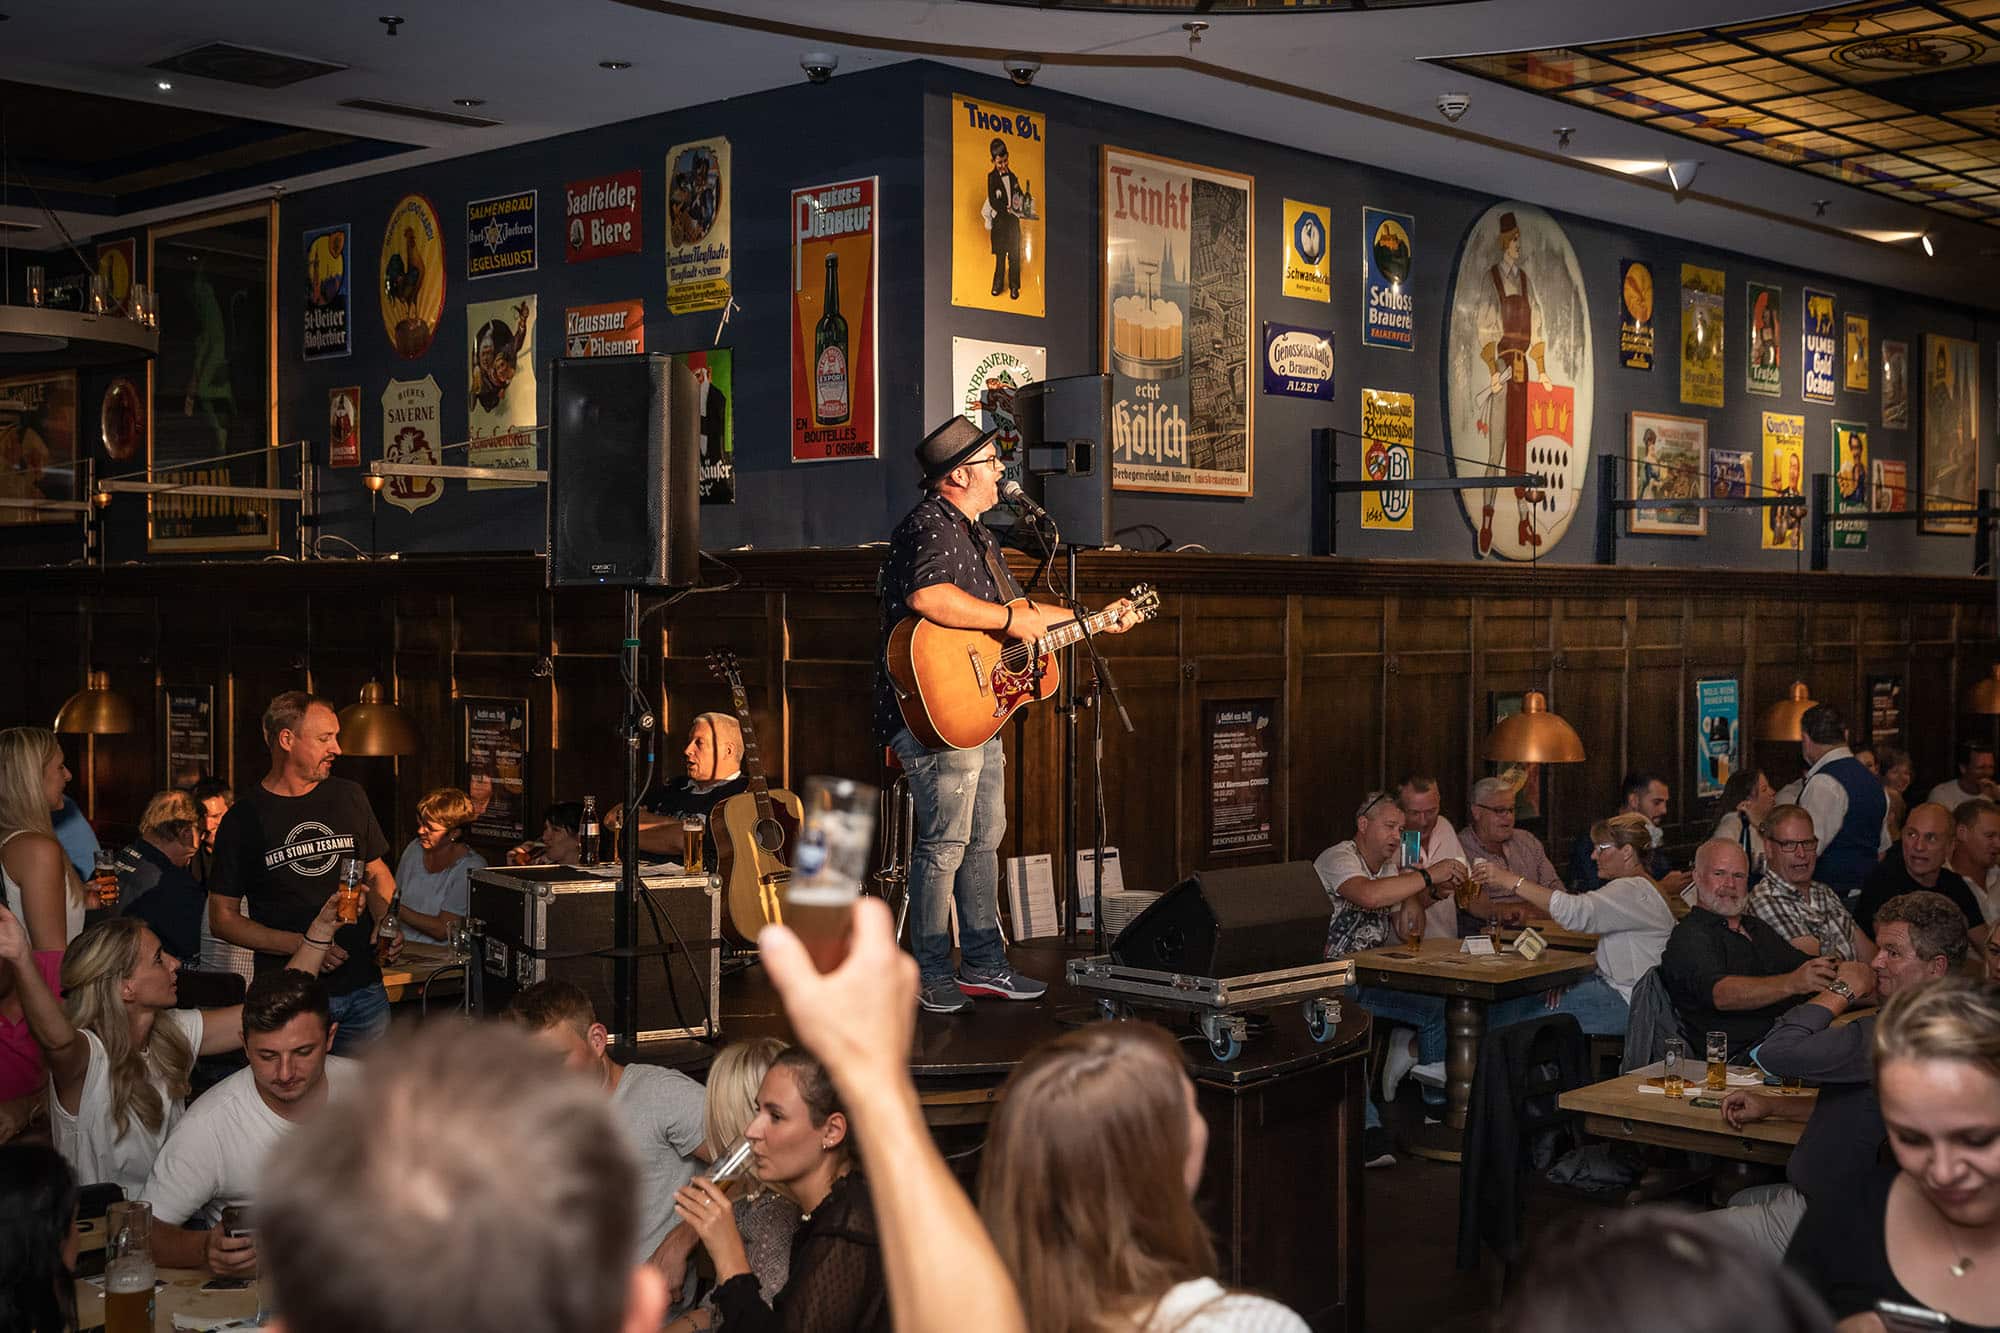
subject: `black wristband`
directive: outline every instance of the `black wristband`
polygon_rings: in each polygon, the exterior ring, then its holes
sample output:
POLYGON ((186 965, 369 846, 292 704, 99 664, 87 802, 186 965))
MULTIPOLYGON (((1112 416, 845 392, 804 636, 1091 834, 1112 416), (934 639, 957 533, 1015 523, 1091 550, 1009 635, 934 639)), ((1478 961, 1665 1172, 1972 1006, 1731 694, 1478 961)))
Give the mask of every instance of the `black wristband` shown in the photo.
POLYGON ((1419 865, 1416 869, 1422 879, 1426 889, 1432 889, 1435 887, 1431 876, 1426 868, 1419 865))
POLYGON ((332 936, 325 940, 321 940, 311 937, 309 933, 302 933, 302 937, 307 944, 324 947, 329 946, 333 943, 332 936))
POLYGON ((1007 614, 1000 631, 1003 634, 1007 633, 1010 628, 1014 613, 1014 607, 1010 603, 1006 608, 1007 614))

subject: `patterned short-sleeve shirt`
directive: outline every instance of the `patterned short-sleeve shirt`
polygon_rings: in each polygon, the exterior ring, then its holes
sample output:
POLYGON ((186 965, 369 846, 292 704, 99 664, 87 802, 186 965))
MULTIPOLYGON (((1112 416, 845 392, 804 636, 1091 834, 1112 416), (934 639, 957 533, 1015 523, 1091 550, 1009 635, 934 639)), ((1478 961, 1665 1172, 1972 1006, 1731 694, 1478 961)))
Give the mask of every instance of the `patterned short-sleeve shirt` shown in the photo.
POLYGON ((1813 935, 1832 947, 1824 955, 1842 961, 1856 961, 1852 938, 1856 924, 1837 893, 1827 885, 1814 880, 1804 894, 1769 871, 1752 890, 1744 910, 1765 922, 1788 940, 1813 935))
POLYGON ((1006 569, 998 541, 989 529, 968 517, 941 494, 931 493, 915 506, 894 531, 877 583, 882 612, 877 668, 874 729, 877 742, 886 744, 904 725, 882 655, 894 628, 913 613, 907 605, 909 595, 923 588, 949 583, 976 597, 1001 605, 1023 594, 1006 569), (1005 576, 1005 588, 997 587, 989 563, 1005 576))

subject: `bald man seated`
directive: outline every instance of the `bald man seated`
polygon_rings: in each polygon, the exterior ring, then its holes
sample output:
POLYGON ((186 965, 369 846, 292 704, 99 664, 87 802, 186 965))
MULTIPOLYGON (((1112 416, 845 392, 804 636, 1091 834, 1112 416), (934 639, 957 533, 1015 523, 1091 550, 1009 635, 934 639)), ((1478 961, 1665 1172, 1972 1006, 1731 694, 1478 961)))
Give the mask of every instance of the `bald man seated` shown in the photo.
MULTIPOLYGON (((698 715, 692 722, 683 754, 684 774, 656 787, 640 801, 638 841, 641 852, 678 857, 683 849, 681 826, 685 816, 707 817, 715 806, 746 789, 748 779, 741 769, 743 746, 741 729, 734 715, 711 712, 698 715)), ((705 835, 704 866, 716 866, 713 834, 705 835)))

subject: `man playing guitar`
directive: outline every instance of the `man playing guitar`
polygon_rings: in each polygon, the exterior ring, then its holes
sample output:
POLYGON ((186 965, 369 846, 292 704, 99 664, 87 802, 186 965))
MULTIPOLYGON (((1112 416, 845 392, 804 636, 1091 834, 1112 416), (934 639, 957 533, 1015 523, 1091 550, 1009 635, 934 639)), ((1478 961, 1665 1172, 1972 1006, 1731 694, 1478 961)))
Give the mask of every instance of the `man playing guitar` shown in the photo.
MULTIPOLYGON (((1071 618, 1069 614, 1032 605, 1007 570, 997 539, 978 519, 997 503, 1002 470, 993 432, 983 432, 964 416, 956 416, 926 437, 916 450, 926 494, 895 529, 879 581, 883 654, 878 654, 875 733, 900 760, 914 801, 915 835, 909 868, 909 927, 921 978, 920 1003, 934 1013, 962 1010, 971 996, 1021 1000, 1040 998, 1046 985, 1017 973, 1008 964, 997 922, 998 847, 1005 829, 1003 744, 998 734, 975 748, 930 747, 910 732, 884 659, 892 632, 911 615, 954 629, 981 630, 1030 643, 1071 618), (949 906, 956 903, 962 966, 952 973, 949 906)), ((1115 619, 1105 629, 1121 633, 1128 625, 1115 619)))

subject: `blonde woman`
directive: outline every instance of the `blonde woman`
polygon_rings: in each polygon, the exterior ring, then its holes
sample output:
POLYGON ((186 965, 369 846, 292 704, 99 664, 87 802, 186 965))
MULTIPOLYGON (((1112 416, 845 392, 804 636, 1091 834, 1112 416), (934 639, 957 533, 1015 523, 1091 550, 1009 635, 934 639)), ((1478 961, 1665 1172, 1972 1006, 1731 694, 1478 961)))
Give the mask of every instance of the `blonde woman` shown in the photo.
POLYGON ((455 787, 443 787, 427 793, 418 803, 419 830, 400 858, 394 875, 405 939, 421 942, 442 942, 448 938, 453 924, 463 921, 469 911, 470 875, 486 867, 487 861, 463 842, 465 830, 474 820, 474 807, 469 794, 455 787))
POLYGON ((22 919, 35 952, 59 954, 83 928, 85 905, 83 885, 54 835, 51 813, 62 807, 64 790, 71 776, 54 733, 41 727, 13 727, 0 732, 0 880, 7 909, 22 919))
MULTIPOLYGON (((12 913, 0 908, 0 960, 12 968, 31 1033, 43 1054, 49 1077, 49 1112, 54 1143, 85 1183, 118 1183, 127 1198, 139 1197, 161 1145, 180 1118, 195 1057, 236 1049, 242 1042, 241 1006, 193 1011, 175 1008, 179 960, 161 945, 158 935, 139 917, 117 917, 97 923, 78 936, 65 954, 61 974, 67 1009, 32 966, 33 955, 25 928, 12 913)), ((337 896, 329 897, 287 965, 316 975, 324 962, 336 922, 337 896)))

